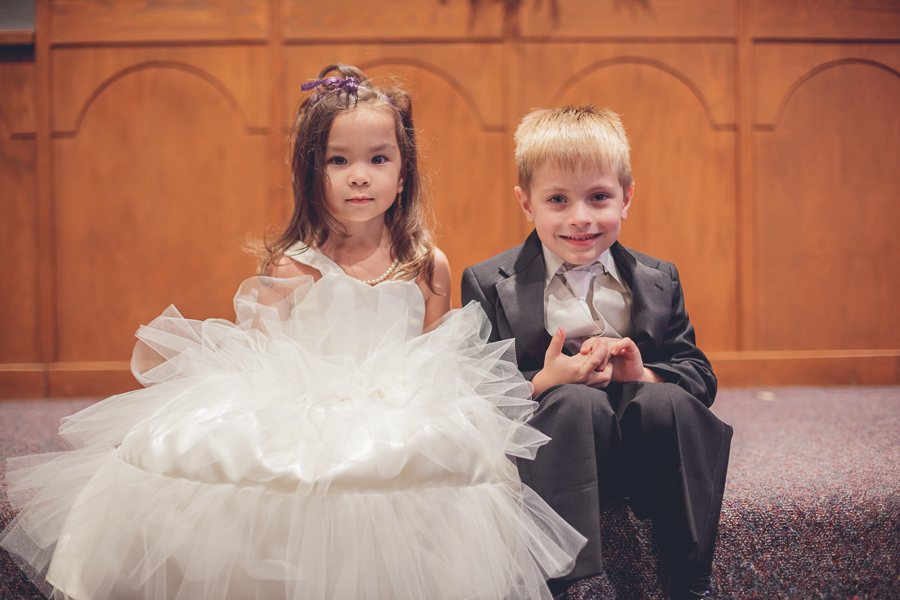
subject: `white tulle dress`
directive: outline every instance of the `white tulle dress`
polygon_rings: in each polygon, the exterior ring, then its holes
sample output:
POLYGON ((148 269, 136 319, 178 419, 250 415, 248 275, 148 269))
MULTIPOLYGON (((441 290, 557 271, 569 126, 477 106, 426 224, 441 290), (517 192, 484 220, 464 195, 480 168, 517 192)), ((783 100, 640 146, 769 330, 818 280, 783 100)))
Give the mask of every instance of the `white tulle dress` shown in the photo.
POLYGON ((490 326, 478 305, 451 312, 438 326, 423 334, 424 299, 416 283, 387 281, 371 287, 346 275, 323 254, 297 247, 291 257, 321 271, 322 278, 255 278, 244 282, 235 298, 236 322, 186 320, 172 307, 139 332, 132 367, 145 389, 111 397, 63 420, 59 431, 75 450, 9 460, 9 501, 21 513, 3 533, 2 545, 24 563, 47 595, 78 600, 315 600, 397 600, 550 598, 543 579, 567 573, 585 540, 521 482, 508 455, 529 459, 548 438, 524 424, 533 410, 529 385, 516 370, 509 342, 486 344, 490 326))

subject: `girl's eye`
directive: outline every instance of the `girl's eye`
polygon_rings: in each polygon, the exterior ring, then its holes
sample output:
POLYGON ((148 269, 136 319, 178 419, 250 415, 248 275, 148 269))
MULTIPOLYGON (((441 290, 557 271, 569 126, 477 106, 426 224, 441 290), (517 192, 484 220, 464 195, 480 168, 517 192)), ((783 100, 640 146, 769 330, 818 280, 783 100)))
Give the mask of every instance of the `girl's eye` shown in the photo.
POLYGON ((377 165, 386 163, 388 161, 387 157, 386 157, 382 155, 379 155, 372 158, 372 164, 376 164, 377 165))
POLYGON ((339 165, 345 165, 347 162, 345 158, 340 156, 336 156, 329 158, 327 162, 330 164, 339 165))
POLYGON ((557 204, 561 204, 566 202, 566 201, 565 197, 561 196, 553 196, 548 199, 549 204, 550 203, 557 204))

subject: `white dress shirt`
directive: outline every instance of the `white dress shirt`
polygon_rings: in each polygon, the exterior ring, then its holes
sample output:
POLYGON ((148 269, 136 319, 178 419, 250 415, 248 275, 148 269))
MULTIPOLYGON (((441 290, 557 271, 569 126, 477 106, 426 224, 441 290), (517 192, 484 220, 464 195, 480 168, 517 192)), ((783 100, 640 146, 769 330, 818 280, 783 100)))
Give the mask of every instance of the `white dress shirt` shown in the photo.
POLYGON ((593 263, 581 266, 571 265, 546 247, 542 245, 545 264, 544 312, 545 327, 552 336, 560 326, 566 329, 566 346, 573 354, 579 351, 584 340, 593 336, 601 336, 619 338, 632 336, 631 315, 632 292, 621 277, 609 250, 604 251, 593 263), (583 301, 576 296, 578 285, 568 284, 564 272, 568 270, 589 270, 593 275, 593 280, 587 290, 583 301))

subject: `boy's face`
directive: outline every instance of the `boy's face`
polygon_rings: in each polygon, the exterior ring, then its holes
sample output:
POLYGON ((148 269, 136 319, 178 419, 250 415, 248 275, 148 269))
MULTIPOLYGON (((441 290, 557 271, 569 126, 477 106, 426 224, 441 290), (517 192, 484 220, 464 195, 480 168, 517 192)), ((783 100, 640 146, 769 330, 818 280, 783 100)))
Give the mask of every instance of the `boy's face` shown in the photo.
POLYGON ((516 186, 515 191, 522 209, 528 221, 533 224, 542 243, 566 261, 576 265, 587 264, 593 261, 616 241, 621 229, 621 221, 626 218, 633 194, 633 185, 628 191, 624 191, 613 168, 605 171, 598 166, 583 166, 570 170, 547 162, 536 170, 529 191, 516 186))

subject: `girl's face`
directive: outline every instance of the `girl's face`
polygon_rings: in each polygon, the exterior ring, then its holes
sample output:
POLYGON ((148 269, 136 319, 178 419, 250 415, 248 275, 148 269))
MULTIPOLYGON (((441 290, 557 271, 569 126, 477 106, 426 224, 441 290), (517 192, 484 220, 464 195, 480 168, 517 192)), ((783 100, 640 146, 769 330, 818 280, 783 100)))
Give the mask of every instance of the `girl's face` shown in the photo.
POLYGON ((361 107, 340 114, 333 121, 327 143, 325 158, 326 208, 342 224, 369 222, 376 219, 383 219, 383 215, 392 205, 403 188, 401 155, 397 141, 394 118, 389 111, 376 108, 361 107))

